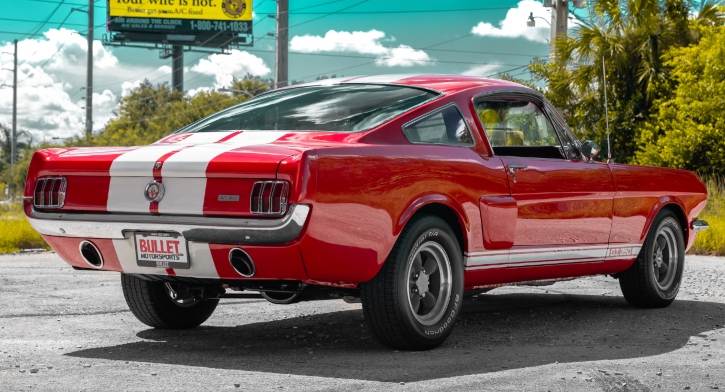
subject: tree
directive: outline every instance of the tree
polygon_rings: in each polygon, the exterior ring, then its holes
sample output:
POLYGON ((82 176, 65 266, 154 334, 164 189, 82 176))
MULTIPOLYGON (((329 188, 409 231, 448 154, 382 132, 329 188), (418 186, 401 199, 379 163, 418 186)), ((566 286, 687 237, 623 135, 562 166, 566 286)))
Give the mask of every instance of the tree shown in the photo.
POLYGON ((549 63, 535 61, 529 67, 534 78, 549 85, 545 95, 558 107, 571 113, 570 124, 581 136, 604 144, 606 130, 604 114, 604 99, 602 63, 606 65, 607 92, 609 99, 610 126, 614 148, 612 154, 617 162, 630 162, 636 149, 635 142, 639 126, 649 119, 653 102, 669 93, 673 87, 668 80, 670 70, 662 61, 663 54, 673 47, 685 47, 699 41, 697 26, 723 24, 717 8, 721 0, 705 0, 700 3, 688 0, 599 0, 592 6, 590 22, 574 28, 571 35, 557 41, 555 58, 549 63))
POLYGON ((673 49, 665 58, 664 64, 671 69, 670 74, 676 87, 671 95, 654 102, 651 121, 644 125, 637 140, 638 148, 635 161, 640 164, 666 166, 693 170, 705 175, 725 176, 725 92, 725 27, 701 27, 702 38, 698 44, 690 47, 673 49))
MULTIPOLYGON (((236 92, 223 93, 212 90, 202 91, 193 96, 184 96, 170 87, 168 83, 154 85, 146 80, 120 100, 116 118, 110 121, 102 132, 92 140, 91 144, 120 146, 149 144, 187 125, 223 109, 247 100, 252 96, 269 90, 270 82, 248 75, 241 79, 235 79, 229 89, 236 92)), ((84 139, 76 138, 70 144, 78 146, 89 144, 84 139)))

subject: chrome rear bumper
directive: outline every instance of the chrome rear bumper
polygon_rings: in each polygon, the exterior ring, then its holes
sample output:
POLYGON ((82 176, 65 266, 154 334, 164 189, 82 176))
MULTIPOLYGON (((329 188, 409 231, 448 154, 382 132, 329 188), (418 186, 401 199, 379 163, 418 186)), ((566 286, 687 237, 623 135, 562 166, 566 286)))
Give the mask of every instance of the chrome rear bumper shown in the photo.
POLYGON ((268 245, 289 243, 299 236, 309 216, 310 205, 292 205, 287 214, 281 218, 273 219, 221 218, 216 217, 125 214, 52 213, 41 212, 33 209, 32 214, 28 219, 35 230, 45 235, 68 237, 119 239, 128 238, 128 233, 136 231, 169 231, 180 232, 188 241, 245 245, 268 245))

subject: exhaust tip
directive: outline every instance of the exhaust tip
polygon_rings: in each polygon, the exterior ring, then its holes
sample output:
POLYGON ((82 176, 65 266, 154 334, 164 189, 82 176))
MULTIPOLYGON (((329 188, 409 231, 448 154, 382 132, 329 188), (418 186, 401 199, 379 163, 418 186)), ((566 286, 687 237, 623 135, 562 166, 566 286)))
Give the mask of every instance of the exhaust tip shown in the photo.
POLYGON ((95 269, 99 269, 103 267, 103 259, 99 250, 91 241, 85 240, 80 243, 79 248, 80 253, 85 262, 95 269))
POLYGON ((232 267, 238 274, 244 277, 249 278, 255 275, 256 271, 255 265, 252 259, 247 252, 239 248, 233 248, 229 253, 229 260, 232 267))

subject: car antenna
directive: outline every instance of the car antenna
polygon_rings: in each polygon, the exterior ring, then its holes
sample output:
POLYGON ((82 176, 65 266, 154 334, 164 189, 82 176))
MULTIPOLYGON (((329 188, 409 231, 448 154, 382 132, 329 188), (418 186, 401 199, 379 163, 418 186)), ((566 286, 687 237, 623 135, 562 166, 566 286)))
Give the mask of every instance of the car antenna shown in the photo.
POLYGON ((607 134, 606 132, 607 140, 607 163, 612 163, 611 152, 610 135, 608 113, 607 93, 606 88, 606 70, 605 65, 604 56, 602 56, 603 81, 604 99, 605 100, 604 104, 605 112, 606 126, 607 134))

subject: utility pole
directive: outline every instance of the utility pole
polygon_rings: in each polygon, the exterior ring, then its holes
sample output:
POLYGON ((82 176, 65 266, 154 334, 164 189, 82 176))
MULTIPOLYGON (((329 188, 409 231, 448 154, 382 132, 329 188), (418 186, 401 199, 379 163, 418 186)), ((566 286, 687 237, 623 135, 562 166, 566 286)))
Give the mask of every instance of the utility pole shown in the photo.
POLYGON ((275 88, 280 88, 288 85, 288 17, 289 13, 288 4, 288 0, 277 0, 277 17, 276 46, 275 77, 275 88))
POLYGON ((182 45, 173 45, 172 50, 172 88, 184 94, 184 72, 183 68, 184 64, 184 50, 182 45))
POLYGON ((87 12, 88 18, 87 50, 87 72, 86 95, 86 122, 85 126, 86 130, 86 139, 90 141, 92 137, 93 123, 92 109, 93 103, 93 52, 94 30, 93 28, 94 24, 94 0, 88 0, 89 4, 87 12))
POLYGON ((13 102, 12 125, 11 157, 11 165, 14 165, 17 160, 18 155, 17 148, 17 80, 17 75, 18 67, 17 63, 18 57, 18 41, 16 38, 14 41, 14 57, 13 80, 13 102))
POLYGON ((551 15, 551 25, 550 48, 550 60, 554 60, 556 51, 555 41, 562 36, 566 36, 568 29, 568 14, 569 10, 568 3, 569 0, 555 0, 552 2, 551 15))

